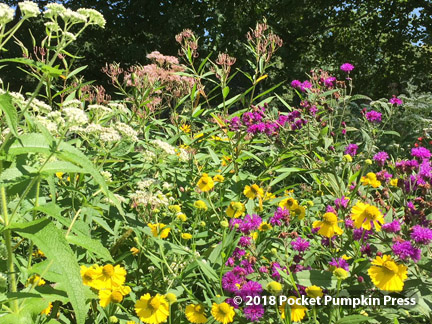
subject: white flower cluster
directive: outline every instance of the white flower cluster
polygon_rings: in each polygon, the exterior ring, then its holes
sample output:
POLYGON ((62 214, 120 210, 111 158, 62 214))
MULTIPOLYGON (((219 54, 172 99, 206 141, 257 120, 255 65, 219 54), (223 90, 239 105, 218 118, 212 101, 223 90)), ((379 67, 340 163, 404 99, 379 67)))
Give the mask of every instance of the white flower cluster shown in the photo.
POLYGON ((84 8, 80 8, 79 10, 78 8, 78 13, 83 15, 87 17, 88 19, 88 23, 91 25, 97 25, 100 27, 104 28, 106 23, 106 21, 102 14, 97 11, 93 9, 84 8))
POLYGON ((109 183, 112 182, 112 174, 108 171, 101 171, 101 175, 102 175, 105 181, 109 183))
POLYGON ((148 162, 152 162, 156 157, 156 154, 154 152, 147 150, 142 153, 144 160, 144 161, 148 162))
POLYGON ((37 4, 31 1, 25 1, 23 2, 19 2, 18 4, 20 9, 23 16, 29 18, 38 16, 40 12, 39 8, 37 4))
POLYGON ((124 104, 114 102, 110 102, 108 105, 111 109, 119 111, 126 114, 130 113, 130 112, 124 104))
POLYGON ((140 190, 144 190, 150 187, 158 182, 156 179, 152 179, 151 178, 143 180, 142 180, 137 183, 137 186, 140 190))
POLYGON ((94 105, 89 105, 88 108, 89 110, 93 110, 99 112, 97 113, 102 113, 102 115, 108 114, 112 112, 112 109, 102 105, 96 104, 92 104, 94 105))
POLYGON ((74 11, 70 9, 66 9, 66 10, 62 12, 59 14, 61 18, 65 21, 71 22, 72 24, 81 23, 86 23, 87 21, 87 17, 84 15, 80 13, 74 11))
POLYGON ((52 110, 52 109, 49 105, 42 101, 35 98, 31 101, 30 107, 34 112, 47 113, 51 112, 52 110))
POLYGON ((168 154, 174 155, 175 154, 176 154, 175 148, 168 143, 165 142, 158 139, 154 140, 153 140, 150 142, 154 144, 163 150, 168 154))
POLYGON ((14 14, 14 9, 10 8, 8 5, 1 3, 0 4, 0 26, 3 25, 4 25, 13 20, 14 14))
POLYGON ((99 137, 101 141, 107 143, 116 142, 121 140, 121 137, 119 133, 114 129, 110 127, 102 127, 101 131, 99 135, 101 137, 99 137))
POLYGON ((49 21, 51 22, 47 22, 44 24, 48 30, 52 33, 53 32, 58 32, 60 29, 60 27, 57 22, 49 21))
MULTIPOLYGON (((118 199, 117 200, 121 202, 121 203, 125 203, 127 199, 122 196, 117 194, 114 194, 114 197, 118 199)), ((109 204, 114 205, 114 201, 107 197, 105 197, 101 200, 104 202, 109 203, 109 204)))
POLYGON ((124 123, 119 122, 114 125, 114 126, 121 134, 130 139, 134 141, 137 141, 138 139, 137 134, 138 136, 138 132, 136 132, 133 128, 128 125, 124 123))
POLYGON ((17 92, 9 92, 9 94, 12 98, 12 103, 18 107, 22 108, 22 109, 26 106, 27 102, 22 94, 17 92))
POLYGON ((62 107, 69 107, 80 108, 81 106, 81 101, 76 99, 71 99, 73 100, 70 100, 63 102, 62 107))
POLYGON ((49 131, 52 135, 58 134, 58 124, 46 117, 40 115, 36 117, 36 120, 49 131))
POLYGON ((61 4, 55 3, 51 3, 46 5, 47 10, 43 13, 45 17, 49 18, 53 18, 56 17, 60 15, 66 11, 66 8, 61 4))
POLYGON ((88 118, 85 112, 82 110, 78 108, 68 107, 61 109, 65 116, 65 119, 70 126, 79 126, 84 124, 88 122, 88 118))
POLYGON ((176 154, 178 155, 180 160, 183 161, 188 161, 190 159, 190 155, 189 155, 188 151, 182 148, 180 148, 178 153, 176 154))
POLYGON ((133 201, 133 206, 135 207, 142 206, 140 207, 145 207, 149 205, 153 207, 153 208, 157 208, 161 206, 167 206, 171 203, 169 202, 175 199, 172 197, 169 198, 164 195, 161 191, 158 191, 154 194, 150 192, 142 190, 137 190, 136 192, 130 195, 130 197, 133 201))

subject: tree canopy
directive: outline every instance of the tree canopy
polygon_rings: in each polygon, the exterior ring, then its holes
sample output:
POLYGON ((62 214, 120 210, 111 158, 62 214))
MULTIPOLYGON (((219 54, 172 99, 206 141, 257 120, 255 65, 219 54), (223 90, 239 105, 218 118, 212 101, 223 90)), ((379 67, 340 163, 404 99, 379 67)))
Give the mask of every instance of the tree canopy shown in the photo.
MULTIPOLYGON (((200 37, 200 56, 204 57, 211 52, 225 52, 237 58, 235 68, 248 69, 246 51, 242 43, 246 40, 245 35, 256 23, 265 19, 274 32, 282 38, 284 45, 276 54, 278 69, 273 69, 270 80, 274 82, 305 78, 304 71, 319 67, 336 71, 342 63, 349 62, 357 66, 354 71, 355 85, 361 92, 376 96, 387 96, 402 92, 409 81, 422 90, 430 90, 432 83, 431 37, 432 7, 429 0, 372 0, 368 1, 308 0, 234 0, 229 2, 213 0, 165 1, 143 0, 114 1, 110 0, 67 0, 62 3, 75 10, 81 7, 93 8, 103 13, 108 23, 103 31, 97 29, 89 30, 78 41, 75 49, 80 57, 80 64, 89 66, 85 73, 86 79, 101 83, 104 79, 100 70, 107 63, 116 61, 125 66, 136 63, 147 63, 146 55, 155 49, 166 55, 177 55, 178 45, 173 37, 187 27, 200 37)), ((43 8, 47 1, 35 1, 43 8)), ((8 5, 16 5, 18 1, 7 1, 8 5)), ((18 77, 8 76, 11 82, 18 77)), ((32 32, 37 34, 37 28, 32 27, 32 32)))

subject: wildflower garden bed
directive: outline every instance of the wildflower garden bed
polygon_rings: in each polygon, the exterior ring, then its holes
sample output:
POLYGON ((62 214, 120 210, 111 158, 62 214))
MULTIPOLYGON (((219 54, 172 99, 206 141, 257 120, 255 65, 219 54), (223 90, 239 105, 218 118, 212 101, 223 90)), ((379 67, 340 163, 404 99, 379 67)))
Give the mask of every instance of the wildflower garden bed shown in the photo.
POLYGON ((35 37, 32 52, 16 39, 24 57, 0 59, 0 64, 23 69, 38 83, 32 93, 8 88, 7 80, 2 80, 0 95, 1 122, 0 161, 1 216, 0 221, 0 324, 57 323, 296 323, 428 323, 432 322, 431 199, 432 173, 430 143, 420 126, 410 127, 408 98, 373 99, 352 93, 356 69, 353 64, 343 63, 338 71, 313 70, 305 81, 293 80, 289 88, 299 103, 289 103, 275 92, 268 75, 273 55, 283 42, 264 22, 248 33, 246 44, 251 54, 250 71, 235 70, 235 58, 226 55, 199 57, 199 41, 189 29, 176 36, 179 47, 179 58, 154 52, 146 56, 151 63, 126 68, 115 62, 102 68, 114 89, 112 94, 96 84, 84 81, 79 75, 85 67, 73 67, 74 56, 67 47, 90 26, 103 28, 106 20, 92 8, 73 11, 57 3, 48 4, 42 14, 33 2, 20 3, 22 18, 12 23, 14 9, 0 3, 0 50, 6 50, 23 21, 42 15, 45 22, 45 35, 35 37), (250 80, 250 87, 242 93, 232 93, 229 82, 240 75, 250 80), (407 134, 419 137, 416 143, 405 140, 407 134))

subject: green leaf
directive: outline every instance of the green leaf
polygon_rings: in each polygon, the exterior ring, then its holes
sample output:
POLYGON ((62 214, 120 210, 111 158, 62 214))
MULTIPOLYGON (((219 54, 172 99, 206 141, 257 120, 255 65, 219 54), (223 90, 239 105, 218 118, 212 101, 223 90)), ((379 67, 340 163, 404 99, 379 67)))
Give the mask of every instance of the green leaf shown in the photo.
POLYGON ((222 91, 223 97, 224 100, 228 95, 230 91, 230 89, 227 85, 222 91))
POLYGON ((209 147, 207 147, 208 150, 212 159, 216 165, 220 165, 220 160, 214 151, 209 147))
POLYGON ((111 256, 109 250, 105 248, 99 240, 95 240, 90 238, 90 237, 82 235, 68 235, 66 238, 69 243, 80 246, 88 250, 89 251, 94 253, 103 259, 107 261, 111 261, 112 262, 114 261, 111 256))
POLYGON ((324 288, 331 289, 335 289, 337 285, 337 280, 333 276, 332 272, 327 271, 311 270, 303 271, 297 273, 293 275, 296 283, 307 287, 314 285, 324 288))
POLYGON ((292 173, 295 172, 299 172, 304 171, 304 169, 296 168, 285 168, 277 170, 277 172, 283 172, 285 173, 281 174, 274 179, 270 184, 269 186, 273 186, 286 178, 292 173))
POLYGON ((351 315, 341 318, 338 322, 337 320, 336 324, 357 324, 362 323, 369 320, 370 319, 366 316, 360 315, 351 315))
POLYGON ((54 162, 49 162, 45 165, 41 171, 41 174, 53 174, 58 172, 71 173, 90 173, 85 170, 69 162, 63 161, 52 161, 54 162))
POLYGON ((35 221, 27 223, 13 224, 9 226, 9 229, 16 232, 20 235, 33 241, 38 248, 43 251, 46 256, 48 261, 52 262, 60 270, 61 274, 60 282, 65 287, 71 304, 75 312, 76 320, 78 324, 84 324, 87 312, 86 299, 79 266, 74 253, 65 238, 63 232, 56 227, 48 218, 42 218, 35 221))
POLYGON ((18 124, 18 115, 16 110, 12 103, 12 98, 9 94, 5 93, 5 94, 0 95, 0 109, 5 115, 6 122, 11 132, 14 136, 18 136, 17 126, 18 124))

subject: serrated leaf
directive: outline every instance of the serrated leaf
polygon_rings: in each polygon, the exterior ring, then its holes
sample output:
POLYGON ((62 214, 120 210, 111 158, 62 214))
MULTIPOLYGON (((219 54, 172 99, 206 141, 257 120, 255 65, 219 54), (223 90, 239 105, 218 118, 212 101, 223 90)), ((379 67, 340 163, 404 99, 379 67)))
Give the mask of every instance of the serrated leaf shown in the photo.
POLYGON ((5 116, 6 122, 11 132, 14 136, 18 136, 17 126, 18 124, 18 115, 16 110, 12 103, 12 98, 9 93, 5 93, 1 95, 0 96, 0 110, 3 111, 3 112, 5 116))
POLYGON ((102 244, 99 240, 95 240, 90 238, 90 237, 82 235, 75 235, 71 234, 66 237, 66 238, 69 243, 80 246, 88 250, 89 251, 94 253, 103 259, 107 261, 111 261, 112 262, 114 261, 110 254, 110 253, 102 244))
POLYGON ((43 218, 27 223, 13 224, 9 226, 9 229, 16 232, 23 237, 31 239, 34 243, 46 256, 48 261, 52 262, 61 272, 61 282, 66 289, 70 302, 75 312, 76 320, 78 324, 84 324, 87 312, 84 289, 80 273, 80 269, 74 253, 65 238, 63 232, 56 227, 48 218, 43 218))

